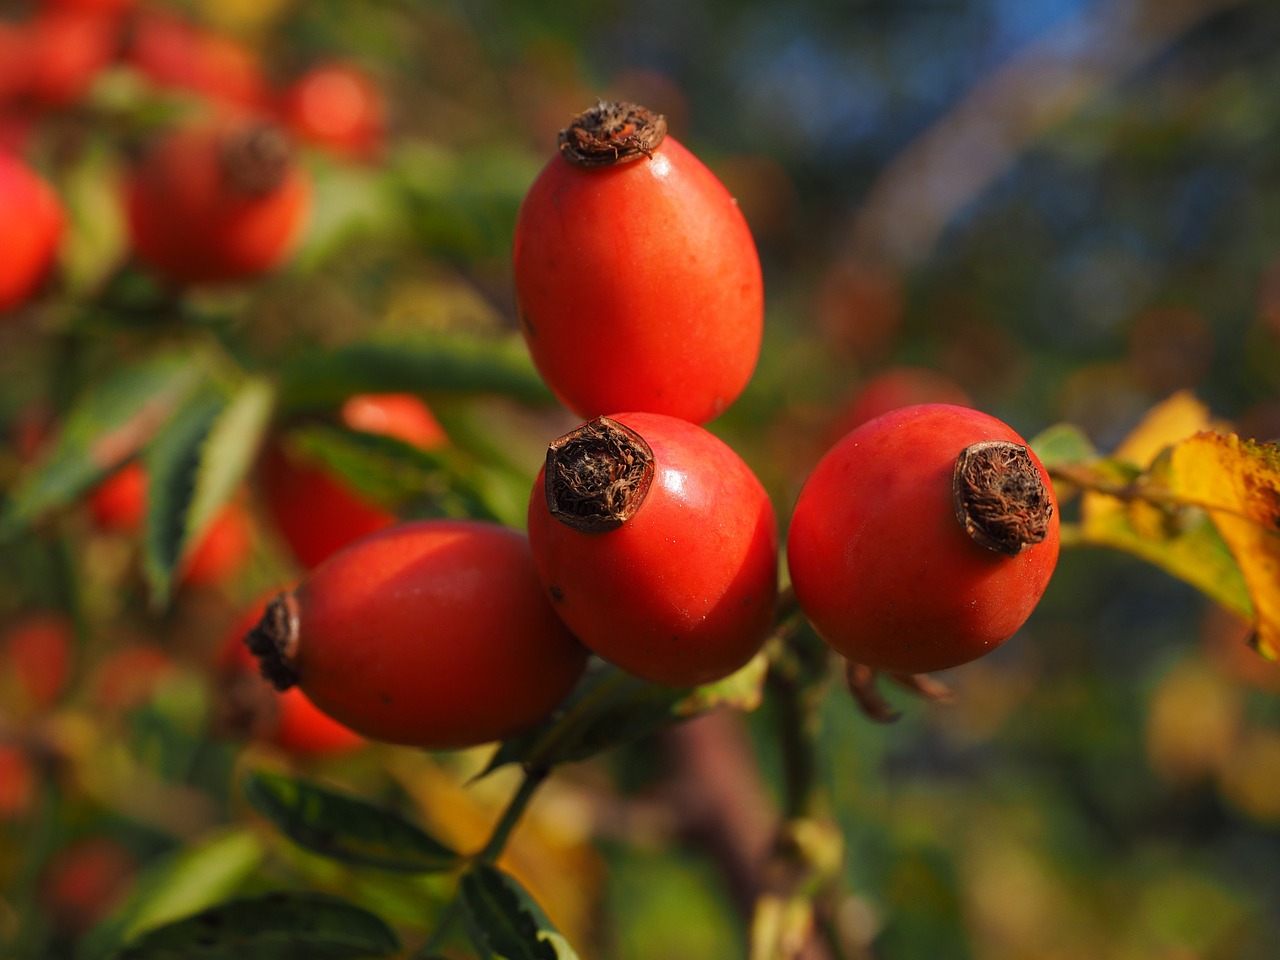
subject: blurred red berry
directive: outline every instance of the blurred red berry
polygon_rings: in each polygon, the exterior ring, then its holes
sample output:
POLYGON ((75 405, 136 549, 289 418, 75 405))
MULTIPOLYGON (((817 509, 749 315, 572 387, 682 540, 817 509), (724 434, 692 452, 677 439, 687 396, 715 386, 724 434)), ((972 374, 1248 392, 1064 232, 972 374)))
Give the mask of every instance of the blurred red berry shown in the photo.
POLYGON ((288 87, 281 98, 281 116, 284 123, 302 140, 356 159, 368 159, 376 156, 382 147, 386 117, 386 107, 381 89, 368 74, 354 65, 343 63, 328 63, 311 68, 288 87))
POLYGON ((0 253, 0 315, 19 306, 34 294, 52 268, 63 233, 65 218, 60 200, 51 187, 21 160, 0 151, 0 253))

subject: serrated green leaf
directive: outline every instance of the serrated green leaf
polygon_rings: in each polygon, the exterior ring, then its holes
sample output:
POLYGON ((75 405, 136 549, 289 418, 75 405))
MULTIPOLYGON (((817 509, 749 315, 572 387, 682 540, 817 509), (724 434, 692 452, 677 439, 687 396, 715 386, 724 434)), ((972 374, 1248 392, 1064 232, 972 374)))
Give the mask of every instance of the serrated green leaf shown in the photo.
POLYGON ((69 504, 100 479, 142 449, 167 422, 205 378, 205 366, 198 354, 165 353, 122 368, 86 390, 73 405, 49 453, 19 479, 0 520, 0 537, 10 535, 50 511, 69 504))
POLYGON ((201 446, 194 490, 186 518, 187 535, 194 540, 202 533, 220 510, 242 484, 252 465, 270 421, 274 395, 271 385, 262 379, 251 379, 239 387, 214 420, 201 446))
POLYGON ((346 345, 330 351, 307 353, 283 369, 280 380, 280 401, 283 409, 293 411, 331 408, 350 395, 366 392, 396 392, 505 395, 527 403, 548 403, 552 398, 519 338, 485 339, 435 335, 421 340, 369 341, 346 345))
POLYGON ((466 912, 468 931, 478 950, 507 960, 577 960, 576 952, 550 922, 521 884, 508 874, 494 867, 482 864, 476 866, 463 875, 460 886, 461 898, 466 912))
POLYGON ((200 532, 192 527, 191 513, 204 445, 228 404, 220 390, 208 385, 190 398, 148 446, 144 459, 148 477, 148 495, 146 525, 143 540, 143 567, 154 604, 161 605, 168 602, 180 563, 200 532))
POLYGON ((347 960, 388 956, 400 950, 400 942, 394 931, 377 915, 339 898, 308 892, 281 893, 232 900, 148 931, 114 955, 115 960, 299 960, 347 960))
POLYGON ((648 683, 608 664, 596 663, 574 690, 560 711, 529 731, 500 744, 481 776, 510 763, 519 763, 532 768, 544 768, 585 759, 617 745, 637 740, 672 724, 721 706, 750 710, 759 705, 767 666, 767 659, 762 654, 725 680, 695 688, 674 688, 648 683))
POLYGON ((258 772, 249 776, 244 783, 244 792, 251 805, 297 844, 320 855, 347 863, 406 873, 447 872, 459 863, 459 855, 398 814, 362 800, 276 774, 258 772))

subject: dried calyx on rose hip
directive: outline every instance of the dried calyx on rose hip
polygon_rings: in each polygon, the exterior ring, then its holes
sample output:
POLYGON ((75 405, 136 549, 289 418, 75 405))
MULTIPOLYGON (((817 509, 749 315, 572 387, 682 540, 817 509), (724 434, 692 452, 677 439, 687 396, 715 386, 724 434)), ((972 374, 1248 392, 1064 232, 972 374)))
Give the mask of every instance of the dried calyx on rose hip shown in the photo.
POLYGON ((583 643, 602 658, 645 680, 678 687, 715 681, 742 667, 758 652, 772 629, 777 592, 777 536, 774 509, 759 479, 732 449, 704 428, 675 417, 650 413, 626 413, 596 418, 553 442, 531 493, 528 517, 529 538, 538 574, 556 612, 583 643))
POLYGON ((551 714, 586 669, 587 653, 552 610, 543 593, 524 534, 495 524, 463 520, 423 520, 397 524, 353 543, 322 562, 296 588, 273 599, 245 642, 261 662, 262 673, 281 690, 299 686, 317 707, 347 727, 372 739, 433 749, 468 747, 512 736, 551 714))
POLYGON ((560 146, 528 190, 518 213, 513 248, 513 271, 522 331, 534 362, 550 389, 570 408, 586 419, 620 410, 658 412, 703 424, 720 414, 737 398, 754 372, 764 327, 761 265, 751 232, 734 198, 710 170, 668 132, 664 117, 631 102, 603 102, 577 116, 560 134, 560 146))
POLYGON ((911 674, 944 669, 968 662, 998 647, 1021 627, 1038 603, 1055 568, 1059 545, 1059 523, 1053 489, 1045 468, 1016 431, 995 418, 975 410, 946 404, 923 404, 886 413, 851 431, 823 456, 804 485, 793 512, 786 555, 797 600, 820 637, 848 660, 890 673, 911 674))

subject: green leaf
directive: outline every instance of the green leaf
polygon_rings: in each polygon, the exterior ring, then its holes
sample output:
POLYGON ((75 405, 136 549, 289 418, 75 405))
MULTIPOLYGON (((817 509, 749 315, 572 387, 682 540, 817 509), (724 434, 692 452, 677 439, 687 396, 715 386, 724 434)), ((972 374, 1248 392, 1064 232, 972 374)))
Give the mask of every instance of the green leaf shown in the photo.
POLYGON ((648 683, 608 664, 596 663, 567 699, 561 711, 524 734, 501 743, 481 776, 512 762, 535 768, 548 768, 558 764, 583 760, 614 746, 642 738, 672 724, 721 706, 752 710, 759 704, 768 663, 762 654, 725 680, 695 688, 674 688, 648 683))
POLYGON ((251 830, 239 829, 183 848, 145 873, 126 902, 106 924, 93 930, 80 945, 77 955, 82 960, 94 960, 107 955, 119 944, 150 930, 209 907, 240 889, 260 866, 264 851, 258 838, 251 830))
POLYGON ((143 539, 143 566, 154 603, 162 606, 170 598, 178 566, 200 532, 193 528, 191 515, 204 446, 226 408, 226 400, 221 391, 208 385, 189 399, 147 448, 145 461, 148 477, 148 495, 146 527, 143 539))
POLYGON ((270 422, 274 394, 269 382, 257 378, 246 381, 239 387, 211 425, 201 447, 195 486, 186 521, 189 534, 193 541, 206 529, 217 513, 243 483, 251 468, 270 422))
POLYGON ((1029 445, 1046 467, 1050 469, 1061 464, 1076 464, 1089 462, 1098 458, 1098 453, 1087 435, 1077 426, 1070 424, 1057 424, 1046 429, 1030 440, 1029 445))
POLYGON ((284 441, 307 459, 320 465, 372 500, 405 515, 467 517, 496 520, 503 519, 490 504, 486 488, 476 483, 482 467, 461 451, 453 448, 436 451, 426 451, 393 437, 320 425, 311 425, 292 430, 284 441))
POLYGON ((86 390, 72 406, 49 453, 20 478, 0 519, 0 536, 8 536, 52 510, 71 503, 97 481, 141 450, 172 416, 204 379, 205 365, 198 354, 163 353, 137 364, 126 366, 86 390))
POLYGON ((357 798, 340 794, 277 774, 257 772, 245 779, 244 790, 250 804, 297 844, 320 855, 348 863, 407 873, 447 872, 458 864, 459 856, 400 815, 357 798))
POLYGON ((271 893, 232 900, 149 931, 115 954, 115 960, 298 960, 342 960, 389 956, 399 951, 401 943, 393 930, 379 917, 344 900, 315 893, 271 893))
POLYGON ((281 406, 290 411, 328 409, 352 394, 367 392, 396 392, 506 395, 526 403, 549 403, 552 396, 535 369, 521 340, 517 337, 489 339, 441 335, 418 340, 368 341, 304 355, 285 367, 280 378, 281 406))
POLYGON ((478 950, 487 955, 502 957, 506 960, 576 960, 577 954, 550 922, 526 890, 511 876, 492 866, 478 865, 462 876, 460 889, 468 923, 468 930, 478 950))

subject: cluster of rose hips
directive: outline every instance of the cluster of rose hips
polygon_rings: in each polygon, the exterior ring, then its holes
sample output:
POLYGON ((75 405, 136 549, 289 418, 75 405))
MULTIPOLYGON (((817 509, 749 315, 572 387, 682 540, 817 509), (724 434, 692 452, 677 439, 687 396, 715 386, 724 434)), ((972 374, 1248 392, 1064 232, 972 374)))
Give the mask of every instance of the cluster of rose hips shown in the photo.
POLYGON ((39 0, 10 20, 0 20, 0 221, 24 226, 0 234, 0 313, 11 311, 35 293, 54 265, 67 220, 57 196, 23 157, 37 148, 46 120, 79 109, 108 70, 131 73, 146 96, 173 98, 176 121, 146 132, 145 143, 129 164, 122 189, 133 254, 160 280, 175 287, 250 279, 277 267, 294 247, 310 208, 310 184, 291 147, 298 140, 354 160, 374 159, 383 145, 386 104, 377 85, 356 65, 338 61, 317 63, 276 89, 252 48, 174 13, 137 5, 133 0, 39 0))
MULTIPOLYGON (((394 524, 350 544, 316 565, 298 587, 275 598, 245 641, 280 689, 298 686, 325 712, 366 737, 432 748, 462 747, 511 736, 551 714, 581 677, 590 653, 652 683, 681 687, 723 679, 756 656, 774 630, 779 604, 776 512, 762 484, 733 449, 702 426, 734 403, 753 373, 760 349, 764 312, 761 268, 752 235, 733 198, 710 170, 668 134, 664 118, 628 103, 601 103, 575 118, 521 204, 515 230, 513 267, 521 327, 534 362, 550 389, 585 422, 551 444, 530 495, 526 533, 474 520, 423 520, 394 524)), ((938 403, 899 408, 851 430, 822 457, 805 484, 791 517, 785 556, 796 601, 819 635, 849 661, 892 674, 912 674, 954 667, 992 650, 1023 625, 1047 585, 1058 552, 1058 519, 1048 474, 1020 437, 1004 423, 968 407, 938 403)))

